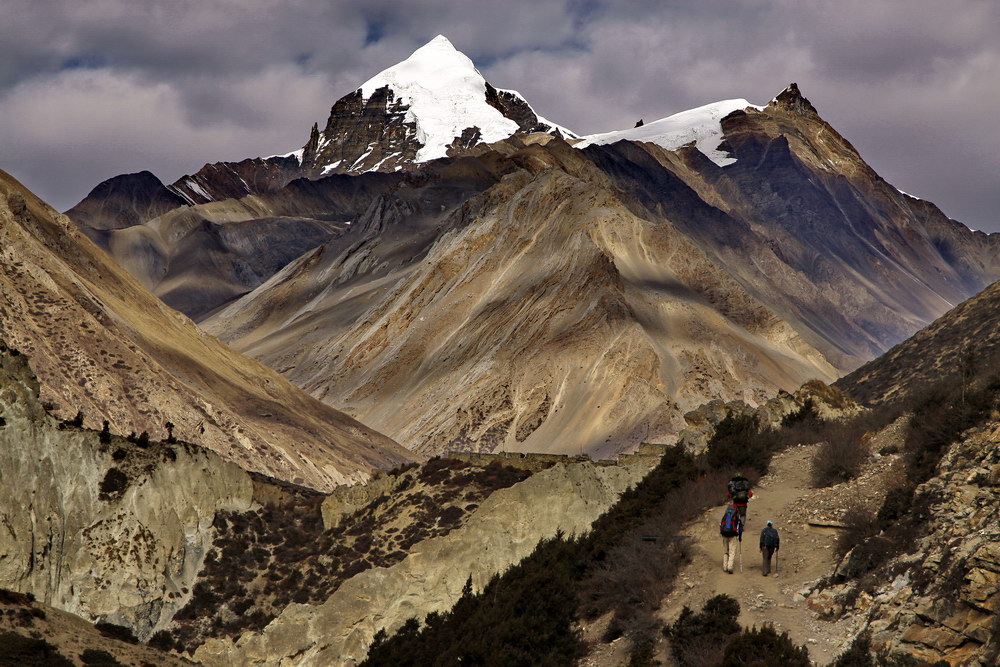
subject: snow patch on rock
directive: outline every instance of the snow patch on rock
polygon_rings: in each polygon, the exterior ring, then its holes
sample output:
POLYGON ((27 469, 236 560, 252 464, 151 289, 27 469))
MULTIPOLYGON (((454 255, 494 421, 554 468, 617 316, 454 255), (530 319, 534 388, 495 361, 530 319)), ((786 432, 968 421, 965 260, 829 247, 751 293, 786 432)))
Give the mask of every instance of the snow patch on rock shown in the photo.
POLYGON ((734 163, 735 159, 718 148, 724 137, 720 120, 734 111, 750 108, 760 110, 764 107, 751 104, 746 99, 731 99, 717 102, 675 114, 670 116, 635 128, 585 136, 575 147, 582 148, 593 145, 605 145, 624 140, 654 143, 668 150, 676 150, 693 142, 697 148, 717 165, 724 166, 734 163))

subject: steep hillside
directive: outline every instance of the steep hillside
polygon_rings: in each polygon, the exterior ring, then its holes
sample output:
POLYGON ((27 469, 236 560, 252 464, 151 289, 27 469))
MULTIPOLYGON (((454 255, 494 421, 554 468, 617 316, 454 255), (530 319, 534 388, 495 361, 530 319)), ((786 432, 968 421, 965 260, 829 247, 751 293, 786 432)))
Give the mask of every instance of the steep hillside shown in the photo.
POLYGON ((1000 351, 1000 283, 994 283, 881 356, 839 380, 837 385, 860 401, 871 404, 879 404, 901 399, 921 390, 944 378, 956 378, 959 385, 983 369, 996 366, 1000 351))
POLYGON ((187 659, 138 643, 125 627, 101 623, 98 627, 79 617, 33 600, 33 596, 0 589, 0 664, 13 666, 40 665, 47 667, 72 667, 79 664, 109 667, 124 667, 128 665, 162 665, 171 667, 195 664, 187 659))
POLYGON ((155 199, 167 191, 153 175, 144 173, 116 177, 97 186, 90 196, 66 213, 79 224, 79 229, 168 305, 198 320, 229 301, 251 291, 292 259, 340 235, 372 202, 401 181, 396 175, 368 174, 355 179, 329 178, 319 182, 298 179, 276 192, 196 205, 175 205, 171 207, 135 206, 156 215, 118 215, 116 209, 102 218, 101 213, 118 203, 118 197, 108 197, 107 192, 143 190, 145 198, 135 195, 134 202, 155 199))
POLYGON ((392 441, 301 392, 278 374, 198 331, 186 317, 170 310, 84 238, 64 216, 59 215, 6 174, 0 174, 0 335, 5 343, 29 353, 41 386, 42 398, 53 414, 68 420, 81 412, 85 426, 98 429, 106 419, 112 431, 125 434, 147 432, 154 437, 175 436, 202 442, 246 468, 322 489, 366 478, 371 470, 408 460, 411 456, 392 441))

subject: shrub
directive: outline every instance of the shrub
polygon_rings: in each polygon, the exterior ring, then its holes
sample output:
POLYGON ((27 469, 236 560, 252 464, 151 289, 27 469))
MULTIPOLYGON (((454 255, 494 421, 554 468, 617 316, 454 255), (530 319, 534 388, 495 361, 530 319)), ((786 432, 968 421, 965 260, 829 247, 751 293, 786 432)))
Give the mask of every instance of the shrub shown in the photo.
POLYGON ((718 424, 712 437, 708 443, 705 456, 708 464, 712 469, 754 469, 762 474, 766 472, 775 443, 770 429, 762 429, 757 414, 737 414, 730 411, 718 424))
POLYGON ((109 653, 105 651, 96 649, 86 649, 80 655, 81 662, 86 665, 96 667, 125 667, 116 659, 109 653))
POLYGON ((831 486, 852 479, 858 475, 868 455, 868 446, 865 440, 865 430, 854 422, 836 422, 825 429, 826 438, 813 458, 811 472, 812 484, 817 487, 831 486))
POLYGON ((852 549, 863 542, 877 535, 881 529, 877 514, 873 512, 865 505, 859 501, 854 500, 848 502, 847 508, 842 518, 845 527, 837 536, 835 547, 837 556, 842 558, 852 549))
POLYGON ((73 667, 74 663, 59 653, 57 648, 45 640, 26 637, 7 631, 0 630, 0 664, 7 665, 16 665, 24 667, 36 666, 43 667, 73 667))
POLYGON ((109 428, 109 423, 107 419, 103 421, 102 429, 99 433, 99 441, 103 444, 109 444, 111 441, 111 436, 109 428))
POLYGON ((811 667, 807 648, 803 646, 796 646, 791 640, 787 632, 777 633, 771 625, 765 624, 761 629, 744 630, 729 642, 719 667, 770 667, 774 665, 793 667, 811 667))
POLYGON ((810 397, 805 400, 800 408, 783 416, 781 420, 781 427, 786 428, 796 425, 804 425, 817 427, 824 422, 816 409, 813 399, 810 397))
POLYGON ((828 667, 947 667, 948 663, 944 660, 933 663, 922 661, 903 653, 890 654, 886 652, 872 653, 870 632, 866 629, 856 637, 849 648, 839 655, 828 667))
POLYGON ((137 446, 144 449, 149 447, 150 441, 148 433, 144 430, 138 437, 135 442, 137 446))
POLYGON ((21 593, 0 588, 0 603, 11 605, 27 605, 36 600, 32 593, 21 593))
POLYGON ((99 487, 100 495, 100 499, 107 500, 122 494, 128 486, 129 481, 127 475, 116 467, 112 467, 107 472, 99 487))
POLYGON ((707 665, 716 663, 721 658, 723 649, 729 637, 739 632, 740 627, 737 621, 740 610, 738 601, 727 595, 721 594, 708 599, 699 614, 685 606, 676 620, 663 631, 670 641, 672 651, 678 663, 682 665, 702 664, 707 665))
POLYGON ((148 645, 154 648, 164 651, 171 651, 175 646, 175 641, 170 631, 166 630, 160 630, 153 634, 149 640, 148 645))

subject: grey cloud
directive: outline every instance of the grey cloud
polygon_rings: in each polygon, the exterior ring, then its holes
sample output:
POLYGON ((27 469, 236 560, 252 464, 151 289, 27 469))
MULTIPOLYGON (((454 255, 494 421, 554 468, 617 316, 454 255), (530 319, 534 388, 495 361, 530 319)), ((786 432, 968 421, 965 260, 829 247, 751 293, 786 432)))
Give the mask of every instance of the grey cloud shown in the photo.
POLYGON ((834 3, 796 0, 702 0, 692 3, 595 0, 476 2, 465 0, 216 0, 92 0, 6 0, 0 38, 0 164, 61 209, 70 206, 101 178, 146 167, 168 180, 197 169, 203 162, 284 152, 302 145, 311 122, 324 120, 331 103, 440 32, 476 61, 494 85, 521 90, 540 114, 583 133, 615 129, 720 99, 740 97, 763 104, 792 80, 890 182, 939 204, 948 214, 981 229, 1000 229, 1000 198, 991 175, 997 173, 1000 132, 994 129, 993 112, 1000 104, 1000 49, 993 34, 1000 21, 1000 5, 989 0, 957 0, 948 4, 908 0, 845 0, 834 3))

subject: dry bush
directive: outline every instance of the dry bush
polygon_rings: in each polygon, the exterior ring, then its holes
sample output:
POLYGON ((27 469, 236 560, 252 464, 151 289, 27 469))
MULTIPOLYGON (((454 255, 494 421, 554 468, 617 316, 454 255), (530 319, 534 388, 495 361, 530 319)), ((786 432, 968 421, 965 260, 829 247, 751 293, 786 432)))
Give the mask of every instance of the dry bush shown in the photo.
POLYGON ((869 453, 868 439, 866 437, 866 429, 861 425, 852 421, 827 424, 826 437, 812 461, 811 476, 813 485, 817 487, 831 486, 852 479, 858 475, 869 453))
POLYGON ((594 618, 610 610, 614 611, 612 626, 633 637, 643 637, 654 631, 658 623, 653 614, 672 587, 674 579, 689 558, 690 545, 688 540, 677 535, 683 523, 707 508, 718 504, 724 496, 728 475, 718 472, 702 477, 666 494, 658 508, 639 524, 622 535, 619 544, 591 569, 580 586, 581 612, 585 617, 594 618))
POLYGON ((842 518, 843 523, 847 526, 837 535, 835 548, 838 557, 842 558, 855 547, 865 541, 877 535, 881 529, 877 513, 859 500, 854 499, 849 502, 842 518))

